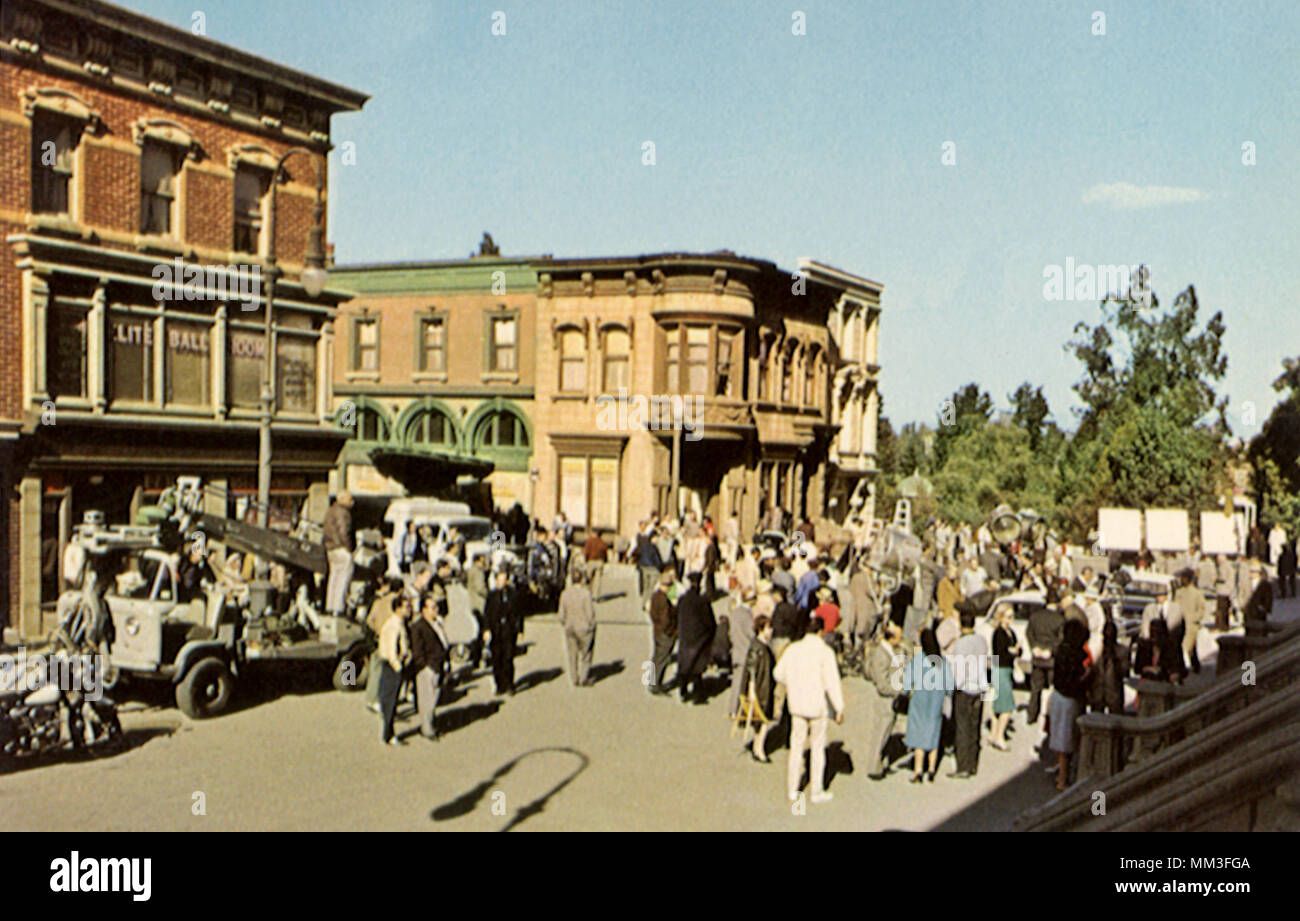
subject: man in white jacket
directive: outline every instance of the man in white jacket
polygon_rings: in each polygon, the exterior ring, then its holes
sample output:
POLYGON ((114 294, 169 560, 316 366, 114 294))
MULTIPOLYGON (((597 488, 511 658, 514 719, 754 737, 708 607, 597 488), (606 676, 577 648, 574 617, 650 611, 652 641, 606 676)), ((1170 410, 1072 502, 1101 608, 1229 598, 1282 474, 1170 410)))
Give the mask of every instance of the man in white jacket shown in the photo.
POLYGON ((833 651, 821 637, 822 625, 820 618, 813 617, 804 636, 790 645, 778 661, 774 674, 776 680, 787 687, 787 706, 791 716, 791 728, 787 774, 787 791, 790 802, 798 800, 803 763, 803 751, 811 732, 811 763, 810 768, 813 804, 831 801, 833 794, 824 790, 824 780, 828 726, 832 710, 837 724, 842 724, 845 709, 840 676, 833 651))

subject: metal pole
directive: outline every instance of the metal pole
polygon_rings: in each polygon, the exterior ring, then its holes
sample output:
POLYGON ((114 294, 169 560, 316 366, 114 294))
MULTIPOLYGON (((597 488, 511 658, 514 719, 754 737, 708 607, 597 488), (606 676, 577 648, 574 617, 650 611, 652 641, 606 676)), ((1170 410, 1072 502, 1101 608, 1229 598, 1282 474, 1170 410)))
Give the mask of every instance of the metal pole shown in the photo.
MULTIPOLYGON (((304 153, 314 157, 314 152, 304 147, 293 147, 283 153, 273 171, 270 182, 267 233, 266 261, 268 265, 265 303, 264 356, 264 376, 262 392, 262 411, 259 436, 258 483, 258 524, 264 528, 269 527, 270 494, 272 453, 272 421, 276 406, 275 381, 276 362, 273 326, 273 306, 279 271, 276 260, 277 185, 287 159, 294 153, 304 153)), ((310 231, 306 262, 310 264, 321 261, 323 165, 317 164, 317 197, 313 212, 313 226, 310 231)))
POLYGON ((669 513, 675 519, 680 516, 679 499, 680 471, 681 439, 681 426, 675 426, 673 432, 671 463, 671 478, 669 502, 669 513))
POLYGON ((273 326, 273 308, 277 271, 275 259, 276 201, 276 186, 283 163, 282 157, 271 177, 270 198, 267 226, 268 238, 267 251, 268 273, 265 302, 264 335, 264 368, 262 394, 262 414, 260 424, 258 476, 258 523, 261 528, 269 527, 269 515, 272 451, 272 420, 275 410, 275 398, 274 387, 275 376, 273 326))

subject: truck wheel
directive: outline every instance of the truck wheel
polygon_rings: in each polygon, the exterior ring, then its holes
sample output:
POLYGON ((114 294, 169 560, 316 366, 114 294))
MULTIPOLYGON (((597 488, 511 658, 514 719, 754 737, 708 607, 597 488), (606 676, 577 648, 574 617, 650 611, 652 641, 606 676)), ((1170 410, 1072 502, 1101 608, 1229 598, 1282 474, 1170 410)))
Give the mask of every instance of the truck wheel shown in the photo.
POLYGON ((102 689, 111 691, 118 686, 121 678, 120 669, 112 663, 108 641, 104 640, 97 651, 104 665, 101 677, 102 689))
POLYGON ((200 719, 218 715, 225 711, 229 704, 233 692, 234 680, 225 663, 215 658, 206 658, 195 664, 189 671, 176 689, 176 703, 183 713, 191 718, 200 719))
POLYGON ((334 689, 343 692, 353 692, 364 689, 367 685, 369 669, 371 665, 371 656, 365 649, 361 648, 347 652, 341 656, 333 673, 332 682, 334 689))

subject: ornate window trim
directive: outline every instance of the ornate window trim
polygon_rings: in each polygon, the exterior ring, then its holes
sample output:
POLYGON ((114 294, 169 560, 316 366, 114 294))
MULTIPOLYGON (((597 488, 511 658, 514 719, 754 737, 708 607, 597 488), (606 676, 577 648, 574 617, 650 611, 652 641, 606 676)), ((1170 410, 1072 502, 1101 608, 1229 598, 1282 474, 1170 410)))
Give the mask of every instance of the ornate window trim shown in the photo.
POLYGON ((197 140, 189 130, 179 123, 166 119, 141 117, 131 124, 132 137, 135 144, 143 149, 146 139, 184 148, 187 160, 198 161, 201 156, 201 148, 197 140))
POLYGON ((274 172, 278 164, 278 159, 270 149, 258 144, 237 144, 227 147, 227 167, 233 171, 241 164, 255 167, 274 172))
POLYGON ((55 87, 42 87, 32 86, 19 93, 23 114, 29 119, 34 118, 38 109, 81 121, 84 125, 83 129, 87 134, 96 135, 103 131, 104 124, 100 113, 83 99, 70 91, 55 87))

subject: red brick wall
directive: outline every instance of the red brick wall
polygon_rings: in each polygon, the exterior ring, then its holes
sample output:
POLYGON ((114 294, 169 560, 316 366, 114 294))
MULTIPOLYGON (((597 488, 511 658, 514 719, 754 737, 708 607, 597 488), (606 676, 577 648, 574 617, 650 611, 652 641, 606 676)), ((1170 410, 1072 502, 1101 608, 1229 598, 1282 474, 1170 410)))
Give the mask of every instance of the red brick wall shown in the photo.
POLYGON ((85 174, 83 223, 131 232, 139 227, 140 213, 140 157, 127 151, 86 143, 83 158, 85 174))
MULTIPOLYGON (((204 167, 226 169, 228 147, 240 144, 258 144, 278 157, 295 144, 279 138, 195 114, 170 103, 163 97, 148 99, 125 95, 93 78, 79 80, 35 70, 24 63, 7 58, 0 61, 0 108, 20 115, 20 92, 30 87, 58 87, 77 94, 102 116, 105 127, 103 136, 121 143, 133 143, 131 126, 140 117, 165 118, 185 126, 199 142, 204 167)), ((87 188, 85 222, 105 229, 134 234, 139 230, 139 154, 88 144, 83 185, 87 188)), ((186 170, 187 207, 186 243, 225 249, 231 245, 233 234, 233 180, 204 171, 186 170)), ((0 208, 23 212, 27 211, 30 180, 30 136, 20 125, 0 121, 0 208)), ((279 188, 277 256, 283 262, 300 262, 303 255, 312 215, 311 195, 297 196, 279 188)), ((292 180, 314 189, 316 167, 325 168, 324 157, 297 154, 285 163, 292 180)))
POLYGON ((228 179, 205 172, 190 170, 186 178, 185 194, 187 199, 185 236, 196 245, 217 248, 228 248, 232 245, 234 231, 232 182, 228 179))
MULTIPOLYGON (((25 410, 21 403, 21 284, 11 247, 2 241, 10 234, 23 232, 30 203, 30 131, 16 119, 22 117, 20 92, 31 87, 57 87, 76 94, 98 112, 104 123, 103 133, 84 145, 83 174, 76 179, 85 192, 82 221, 93 229, 134 235, 139 232, 139 155, 125 146, 134 146, 131 125, 141 117, 164 118, 182 125, 194 135, 202 150, 200 169, 187 168, 184 173, 185 219, 181 242, 193 247, 228 250, 233 242, 233 178, 212 172, 227 170, 227 147, 238 144, 260 144, 277 157, 294 144, 269 133, 246 129, 184 109, 162 96, 148 98, 124 94, 89 74, 85 79, 35 69, 30 60, 6 56, 0 59, 0 210, 0 421, 20 421, 25 410), (114 142, 108 146, 93 143, 102 139, 114 142)), ((283 263, 301 262, 312 217, 311 197, 288 194, 282 186, 278 197, 277 258, 283 263)), ((6 513, 0 523, 8 528, 7 560, 3 567, 5 585, 0 590, 0 607, 8 600, 8 613, 0 609, 0 623, 16 623, 18 604, 18 561, 19 513, 17 487, 21 471, 13 470, 7 480, 6 513)), ((314 189, 317 168, 325 169, 324 157, 295 155, 287 163, 292 180, 314 189)), ((103 240, 100 245, 118 250, 134 250, 132 243, 103 240)))

